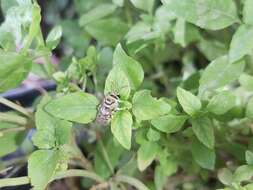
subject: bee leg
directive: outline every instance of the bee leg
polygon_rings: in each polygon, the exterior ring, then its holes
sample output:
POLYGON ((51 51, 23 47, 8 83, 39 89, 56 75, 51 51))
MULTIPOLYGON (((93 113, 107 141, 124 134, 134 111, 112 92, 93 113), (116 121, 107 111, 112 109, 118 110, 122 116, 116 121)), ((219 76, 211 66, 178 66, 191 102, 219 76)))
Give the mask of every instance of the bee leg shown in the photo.
POLYGON ((120 111, 125 110, 125 108, 116 108, 115 111, 120 111))

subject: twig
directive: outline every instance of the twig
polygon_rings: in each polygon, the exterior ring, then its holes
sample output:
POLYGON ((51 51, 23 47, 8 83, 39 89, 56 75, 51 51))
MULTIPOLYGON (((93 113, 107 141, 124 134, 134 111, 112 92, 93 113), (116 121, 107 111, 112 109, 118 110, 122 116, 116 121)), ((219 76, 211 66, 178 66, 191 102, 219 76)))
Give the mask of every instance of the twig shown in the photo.
POLYGON ((142 182, 135 178, 129 176, 123 175, 117 175, 113 178, 118 182, 128 183, 128 184, 133 186, 137 188, 139 190, 150 190, 149 188, 145 186, 142 182))
POLYGON ((108 182, 104 182, 99 184, 98 184, 91 187, 90 190, 100 190, 107 189, 111 186, 110 185, 108 182))
POLYGON ((26 109, 19 105, 14 103, 11 101, 9 101, 9 100, 2 97, 0 97, 0 103, 5 105, 23 114, 28 117, 32 116, 30 114, 26 109))
POLYGON ((104 181, 104 179, 99 176, 95 173, 87 170, 72 169, 70 170, 64 171, 57 173, 55 177, 49 182, 52 182, 54 180, 60 179, 68 177, 84 177, 89 178, 99 183, 103 183, 104 181))
POLYGON ((0 113, 0 121, 2 121, 16 124, 24 126, 28 124, 26 123, 28 123, 26 118, 16 115, 4 113, 0 113))
POLYGON ((28 176, 24 176, 26 177, 9 178, 4 179, 0 179, 0 187, 15 186, 29 184, 30 182, 30 178, 29 180, 28 176))
POLYGON ((106 151, 104 146, 102 140, 98 140, 100 141, 98 142, 101 147, 102 151, 102 154, 111 172, 111 174, 114 174, 114 170, 109 158, 107 151, 106 151))

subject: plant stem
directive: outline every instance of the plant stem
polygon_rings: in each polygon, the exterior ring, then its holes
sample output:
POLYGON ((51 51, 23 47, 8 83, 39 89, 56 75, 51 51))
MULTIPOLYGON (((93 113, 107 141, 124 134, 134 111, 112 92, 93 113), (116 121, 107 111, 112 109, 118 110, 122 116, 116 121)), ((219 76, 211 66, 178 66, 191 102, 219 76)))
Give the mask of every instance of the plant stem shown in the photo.
POLYGON ((139 190, 150 190, 149 188, 145 186, 142 182, 135 178, 123 175, 117 175, 113 178, 118 182, 120 182, 127 183, 135 187, 139 190))
POLYGON ((27 128, 23 127, 15 127, 11 128, 5 128, 1 130, 0 131, 0 136, 5 134, 6 133, 14 132, 21 131, 25 130, 27 128))
POLYGON ((91 179, 92 179, 97 182, 100 183, 102 183, 106 181, 95 173, 87 170, 73 169, 70 170, 64 171, 57 173, 54 177, 50 182, 52 182, 54 180, 60 179, 68 177, 85 177, 91 179))
POLYGON ((78 146, 76 142, 75 136, 73 132, 71 135, 71 144, 73 148, 74 153, 75 151, 76 156, 73 157, 77 159, 81 162, 80 163, 84 169, 86 169, 90 171, 93 171, 93 167, 91 163, 89 161, 84 155, 78 146))
POLYGON ((26 109, 19 105, 14 103, 13 102, 8 100, 8 99, 1 97, 0 98, 0 103, 5 105, 23 114, 28 117, 30 117, 30 114, 26 109))
POLYGON ((111 174, 114 174, 114 170, 109 158, 108 154, 103 144, 102 140, 98 140, 100 141, 98 142, 101 147, 102 151, 102 154, 111 172, 111 174))
POLYGON ((30 182, 30 178, 29 180, 28 176, 24 176, 26 177, 9 178, 4 179, 0 179, 0 189, 1 187, 14 186, 23 185, 31 183, 30 182))
POLYGON ((0 121, 8 122, 24 126, 27 125, 27 119, 23 117, 17 115, 13 115, 5 113, 0 113, 0 121))
POLYGON ((125 13, 127 21, 129 27, 132 26, 133 22, 132 17, 130 11, 129 2, 124 2, 126 3, 125 8, 125 13))

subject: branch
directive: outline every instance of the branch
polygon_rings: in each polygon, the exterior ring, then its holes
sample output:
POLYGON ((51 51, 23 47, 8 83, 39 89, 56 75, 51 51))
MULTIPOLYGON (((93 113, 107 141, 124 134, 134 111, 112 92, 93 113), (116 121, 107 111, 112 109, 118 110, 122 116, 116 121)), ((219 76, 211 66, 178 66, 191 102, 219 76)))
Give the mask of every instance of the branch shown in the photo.
POLYGON ((0 103, 5 105, 25 115, 29 117, 30 117, 30 114, 26 109, 19 105, 14 103, 11 101, 9 101, 9 100, 2 97, 0 97, 0 103))
POLYGON ((30 182, 30 180, 28 176, 24 176, 26 177, 9 178, 4 179, 0 179, 0 188, 3 187, 11 186, 15 186, 29 184, 30 182))
POLYGON ((0 113, 0 121, 12 123, 17 124, 23 126, 27 125, 27 119, 18 115, 4 113, 0 113))
POLYGON ((99 183, 101 183, 105 182, 104 179, 99 176, 93 172, 85 170, 76 169, 72 169, 70 170, 59 172, 57 173, 50 182, 52 182, 54 180, 60 179, 68 177, 84 177, 89 178, 99 183))
POLYGON ((135 178, 123 175, 116 175, 114 179, 118 182, 128 183, 129 184, 135 187, 139 190, 150 190, 149 188, 145 186, 142 182, 135 178))

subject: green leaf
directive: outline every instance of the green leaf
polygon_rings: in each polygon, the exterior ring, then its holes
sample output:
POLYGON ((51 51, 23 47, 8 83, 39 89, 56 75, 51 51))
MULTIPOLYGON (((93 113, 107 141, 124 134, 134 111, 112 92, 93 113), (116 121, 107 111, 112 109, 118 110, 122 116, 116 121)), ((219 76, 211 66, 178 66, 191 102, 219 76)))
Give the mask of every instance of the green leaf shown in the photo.
POLYGON ((180 130, 184 124, 187 118, 186 116, 175 115, 169 114, 171 115, 167 115, 151 120, 151 124, 157 129, 163 132, 168 133, 174 133, 180 130))
POLYGON ((186 45, 185 37, 186 23, 184 19, 178 18, 180 19, 177 19, 174 30, 174 39, 175 43, 177 43, 181 45, 183 47, 187 46, 186 45))
POLYGON ((246 151, 245 155, 247 164, 249 165, 253 165, 253 152, 252 152, 248 150, 249 151, 246 151))
POLYGON ((180 104, 183 108, 186 113, 192 116, 196 114, 201 108, 201 103, 199 99, 194 95, 190 92, 183 89, 179 87, 177 89, 177 97, 180 104))
POLYGON ((125 100, 128 99, 131 91, 130 85, 127 77, 123 71, 118 67, 114 67, 110 72, 107 77, 106 80, 105 85, 104 94, 107 94, 113 92, 120 95, 120 98, 125 99, 125 100))
POLYGON ((110 18, 106 19, 103 19, 94 21, 86 25, 85 30, 93 37, 98 41, 106 45, 110 45, 115 46, 124 36, 127 33, 128 29, 128 25, 124 22, 118 18, 110 18))
POLYGON ((55 26, 50 32, 47 37, 46 40, 46 46, 50 49, 52 50, 56 48, 59 42, 62 35, 62 27, 60 26, 55 26))
POLYGON ((20 48, 20 45, 26 43, 26 49, 29 46, 34 35, 31 33, 28 33, 31 35, 27 35, 27 30, 29 30, 29 26, 32 22, 33 23, 30 27, 32 32, 32 29, 34 29, 38 28, 36 16, 39 11, 39 7, 35 5, 35 6, 30 2, 32 1, 25 2, 19 1, 17 5, 10 8, 8 10, 5 16, 5 19, 0 28, 0 43, 3 49, 7 50, 16 51, 16 47, 20 48), (29 41, 28 43, 28 39, 29 37, 29 41))
POLYGON ((249 25, 253 25, 253 1, 251 0, 245 0, 244 2, 243 15, 243 19, 244 23, 249 25))
POLYGON ((200 79, 199 93, 202 95, 206 90, 213 90, 224 86, 238 79, 244 69, 245 63, 244 61, 240 61, 232 64, 228 62, 228 57, 226 56, 221 56, 223 57, 219 57, 210 63, 204 71, 200 79))
POLYGON ((150 127, 147 134, 147 139, 150 141, 158 141, 160 138, 161 137, 159 132, 151 127, 150 127))
POLYGON ((114 52, 113 59, 113 64, 118 67, 124 72, 128 79, 132 89, 137 89, 141 84, 144 78, 144 73, 141 65, 135 60, 131 57, 126 54, 121 45, 122 44, 118 44, 114 52))
POLYGON ((151 13, 153 9, 155 1, 156 0, 130 0, 131 2, 135 7, 140 9, 151 13))
POLYGON ((150 36, 150 35, 152 32, 152 26, 148 23, 140 21, 138 22, 134 25, 132 26, 128 32, 125 37, 127 40, 127 44, 129 44, 143 40, 145 41, 145 37, 150 36))
MULTIPOLYGON (((6 155, 15 151, 19 147, 22 142, 22 141, 24 138, 24 133, 19 131, 12 131, 14 132, 4 133, 3 136, 0 136, 0 143, 5 146, 0 146, 0 157, 2 157, 6 155)), ((13 128, 19 127, 18 126, 13 124, 1 122, 0 125, 0 130, 8 129, 13 128)))
POLYGON ((111 130, 114 136, 119 142, 123 147, 129 150, 131 147, 132 126, 133 123, 132 118, 132 117, 129 111, 125 110, 122 111, 119 111, 114 114, 112 119, 111 126, 111 130))
POLYGON ((253 97, 251 98, 250 99, 248 102, 246 109, 246 117, 251 118, 249 119, 253 119, 253 97))
POLYGON ((124 151, 124 149, 115 138, 112 138, 111 132, 110 134, 109 132, 102 136, 103 139, 101 139, 102 143, 100 142, 97 143, 95 151, 94 168, 96 173, 101 176, 101 177, 106 178, 110 177, 111 173, 110 169, 105 158, 105 152, 108 156, 108 158, 113 168, 117 166, 121 156, 124 151), (101 144, 103 145, 105 146, 101 146, 101 144))
POLYGON ((199 141, 209 148, 212 149, 214 148, 214 143, 215 139, 214 135, 214 131, 211 120, 207 117, 199 117, 192 120, 192 128, 199 141))
POLYGON ((245 56, 251 54, 253 49, 253 39, 251 38, 253 34, 253 26, 241 25, 236 31, 234 35, 233 36, 230 46, 229 55, 229 61, 232 63, 239 60, 245 56))
POLYGON ((71 93, 61 97, 54 99, 48 103, 45 107, 46 111, 47 111, 54 116, 63 119, 80 123, 88 123, 94 120, 96 116, 97 112, 97 106, 99 102, 98 101, 96 97, 90 94, 82 92, 74 92, 76 93, 71 93))
POLYGON ((145 120, 150 120, 164 115, 170 112, 171 108, 172 107, 163 100, 154 98, 151 96, 151 92, 148 90, 142 90, 135 93, 132 100, 133 108, 132 108, 134 116, 140 121, 145 120))
POLYGON ((236 6, 234 2, 235 1, 227 0, 179 0, 181 1, 175 0, 168 0, 170 1, 166 1, 167 7, 167 11, 173 12, 177 17, 185 19, 185 20, 194 24, 202 28, 208 29, 211 30, 217 30, 225 28, 233 24, 234 23, 239 21, 237 14, 236 6))
POLYGON ((137 153, 137 162, 139 170, 142 171, 146 169, 153 161, 155 159, 158 152, 160 148, 159 145, 153 142, 150 142, 148 141, 142 144, 141 145, 137 153))
POLYGON ((253 188, 253 183, 249 184, 243 187, 247 189, 244 190, 252 190, 253 188))
POLYGON ((48 183, 52 178, 57 170, 57 165, 61 159, 60 155, 61 157, 60 151, 50 150, 38 150, 34 152, 33 152, 31 156, 29 157, 28 162, 28 176, 30 177, 31 181, 31 185, 37 190, 44 190, 46 187, 48 183))
POLYGON ((107 3, 102 3, 104 4, 99 4, 98 6, 86 13, 81 16, 79 21, 79 25, 82 26, 86 26, 86 25, 102 18, 107 16, 111 14, 115 11, 117 7, 115 5, 107 3))
POLYGON ((1 8, 4 14, 6 14, 7 10, 12 7, 15 6, 19 5, 18 4, 16 0, 1 0, 1 8))
POLYGON ((32 20, 29 30, 28 35, 25 40, 24 45, 24 49, 26 52, 30 46, 33 40, 38 34, 40 30, 41 14, 40 15, 41 11, 40 6, 35 2, 34 4, 33 2, 32 11, 32 20))
POLYGON ((156 190, 163 190, 163 188, 168 178, 161 165, 157 165, 155 169, 154 180, 156 188, 156 190))
POLYGON ((222 56, 223 55, 227 54, 228 50, 227 49, 226 44, 223 43, 214 39, 206 39, 202 38, 197 45, 198 49, 202 52, 209 61, 212 61, 218 57, 222 56))
POLYGON ((235 172, 233 178, 233 179, 235 182, 239 182, 239 183, 243 181, 247 181, 251 179, 253 175, 253 166, 244 165, 239 167, 238 167, 235 172))
POLYGON ((232 172, 228 169, 226 168, 221 169, 218 173, 218 177, 221 182, 225 185, 229 185, 227 186, 231 185, 232 181, 233 183, 233 176, 232 172))
POLYGON ((215 166, 215 157, 216 159, 215 151, 211 149, 208 148, 201 143, 197 140, 194 140, 192 144, 192 149, 191 149, 194 160, 203 168, 211 170, 213 170, 215 166))
POLYGON ((209 103, 208 102, 207 109, 208 111, 218 115, 220 115, 224 114, 236 105, 236 98, 233 94, 228 91, 224 91, 218 94, 213 97, 212 98, 209 103))
POLYGON ((49 102, 51 98, 47 96, 45 96, 41 101, 39 105, 38 106, 35 116, 35 121, 37 130, 35 134, 32 139, 34 144, 35 145, 41 149, 48 149, 56 147, 69 143, 70 139, 71 131, 72 124, 70 122, 56 118, 44 111, 44 106, 49 102))
POLYGON ((253 91, 253 76, 243 73, 240 77, 239 80, 240 83, 243 88, 249 91, 253 91))
POLYGON ((118 6, 121 7, 124 5, 124 0, 112 0, 113 3, 118 6))
POLYGON ((31 59, 23 55, 12 52, 10 52, 0 51, 0 92, 1 92, 17 87, 27 76, 31 68, 32 63, 31 59))

